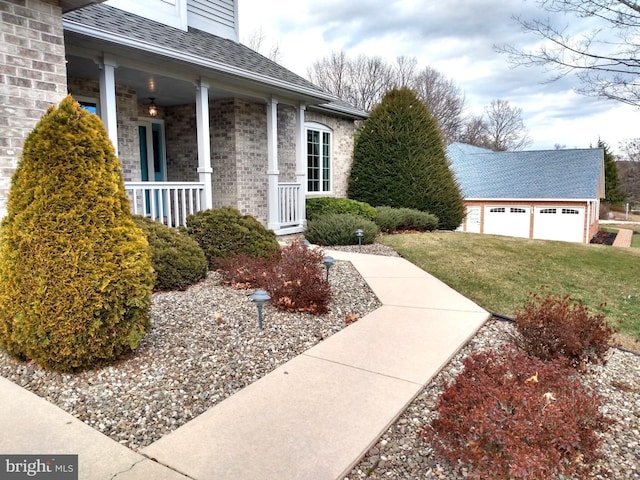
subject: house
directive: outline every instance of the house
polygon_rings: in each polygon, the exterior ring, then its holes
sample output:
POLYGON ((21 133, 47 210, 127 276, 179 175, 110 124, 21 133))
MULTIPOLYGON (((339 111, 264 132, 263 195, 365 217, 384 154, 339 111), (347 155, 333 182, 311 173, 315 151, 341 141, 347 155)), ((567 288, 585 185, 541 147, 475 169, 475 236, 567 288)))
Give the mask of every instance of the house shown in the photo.
POLYGON ((239 43, 238 0, 24 0, 20 1, 0 0, 2 19, 2 44, 0 48, 0 74, 6 94, 0 107, 0 216, 4 216, 10 182, 24 139, 47 108, 70 93, 87 109, 100 115, 122 165, 126 190, 132 201, 132 210, 173 226, 184 224, 186 215, 202 209, 230 206, 252 215, 279 234, 299 232, 305 227, 305 198, 319 195, 346 196, 346 184, 351 161, 355 123, 367 115, 336 98, 304 79, 239 43))
POLYGON ((447 155, 456 178, 461 188, 466 205, 466 217, 459 229, 466 232, 482 233, 535 239, 556 240, 587 243, 598 230, 599 207, 600 201, 605 196, 604 157, 602 148, 506 152, 497 152, 459 143, 452 143, 447 150, 447 155))

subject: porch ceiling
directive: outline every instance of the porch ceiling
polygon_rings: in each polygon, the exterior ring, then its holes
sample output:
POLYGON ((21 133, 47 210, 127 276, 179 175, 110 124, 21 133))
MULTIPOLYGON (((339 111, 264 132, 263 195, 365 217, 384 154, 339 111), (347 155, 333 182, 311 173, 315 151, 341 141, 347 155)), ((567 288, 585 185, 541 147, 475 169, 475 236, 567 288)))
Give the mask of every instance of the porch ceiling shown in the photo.
MULTIPOLYGON (((136 90, 139 100, 144 101, 151 97, 155 98, 155 102, 160 106, 170 106, 190 104, 195 103, 195 81, 189 81, 159 74, 135 69, 126 66, 122 66, 115 69, 116 83, 131 87, 136 90)), ((91 59, 67 54, 67 76, 99 80, 99 68, 97 62, 91 59)), ((229 92, 212 87, 208 90, 210 99, 227 98, 231 96, 229 92)))

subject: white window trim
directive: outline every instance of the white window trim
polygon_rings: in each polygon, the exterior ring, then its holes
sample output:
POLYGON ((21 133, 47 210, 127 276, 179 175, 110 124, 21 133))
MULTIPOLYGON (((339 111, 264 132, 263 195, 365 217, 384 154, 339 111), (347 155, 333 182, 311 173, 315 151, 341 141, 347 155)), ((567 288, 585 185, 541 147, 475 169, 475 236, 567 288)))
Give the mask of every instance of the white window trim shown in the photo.
MULTIPOLYGON (((306 181, 305 189, 309 197, 329 196, 333 195, 334 188, 333 190, 334 181, 333 177, 334 165, 334 147, 333 130, 327 126, 327 125, 315 122, 305 122, 305 170, 306 174, 305 183, 306 181), (308 189, 308 172, 309 168, 308 159, 308 130, 316 131, 329 134, 329 190, 312 191, 308 189)), ((323 185, 323 180, 321 177, 319 180, 321 189, 323 185)), ((321 169, 321 176, 322 174, 322 167, 321 169)))
POLYGON ((83 104, 81 103, 95 104, 97 112, 95 113, 100 117, 100 113, 101 111, 100 106, 100 102, 99 98, 83 96, 76 95, 72 95, 72 96, 78 103, 83 104))

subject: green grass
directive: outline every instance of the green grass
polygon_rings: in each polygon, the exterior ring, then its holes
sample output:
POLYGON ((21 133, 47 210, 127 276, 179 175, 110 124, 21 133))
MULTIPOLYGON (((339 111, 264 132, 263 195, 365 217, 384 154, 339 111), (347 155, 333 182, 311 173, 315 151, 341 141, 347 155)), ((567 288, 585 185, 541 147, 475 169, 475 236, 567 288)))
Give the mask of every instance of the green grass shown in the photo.
POLYGON ((438 232, 421 234, 404 234, 383 236, 380 242, 395 249, 403 256, 491 312, 512 316, 526 303, 530 292, 546 292, 565 294, 583 302, 593 312, 600 312, 601 305, 608 321, 619 326, 622 333, 640 340, 640 251, 596 245, 586 245, 564 242, 540 241, 467 233, 438 232))

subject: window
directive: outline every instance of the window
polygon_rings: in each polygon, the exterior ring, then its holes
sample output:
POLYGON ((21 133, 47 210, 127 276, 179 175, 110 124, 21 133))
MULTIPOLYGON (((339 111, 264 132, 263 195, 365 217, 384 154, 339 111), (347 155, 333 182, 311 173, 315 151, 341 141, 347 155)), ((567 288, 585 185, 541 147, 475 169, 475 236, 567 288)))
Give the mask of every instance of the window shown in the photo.
POLYGON ((307 124, 307 192, 327 193, 331 191, 331 132, 327 127, 317 124, 307 124))
POLYGON ((574 209, 570 209, 564 208, 562 210, 562 214, 566 214, 577 215, 579 214, 579 211, 574 209))
POLYGON ((100 115, 99 106, 99 99, 95 98, 80 96, 75 96, 74 94, 74 99, 79 103, 82 108, 88 111, 93 114, 100 115))
POLYGON ((547 208, 545 209, 541 209, 540 212, 542 214, 556 214, 556 209, 554 208, 547 208))
POLYGON ((504 207, 495 207, 490 209, 490 213, 505 213, 506 211, 504 207))
POLYGON ((510 213, 526 213, 526 210, 522 208, 516 208, 512 207, 511 209, 510 207, 510 213))

